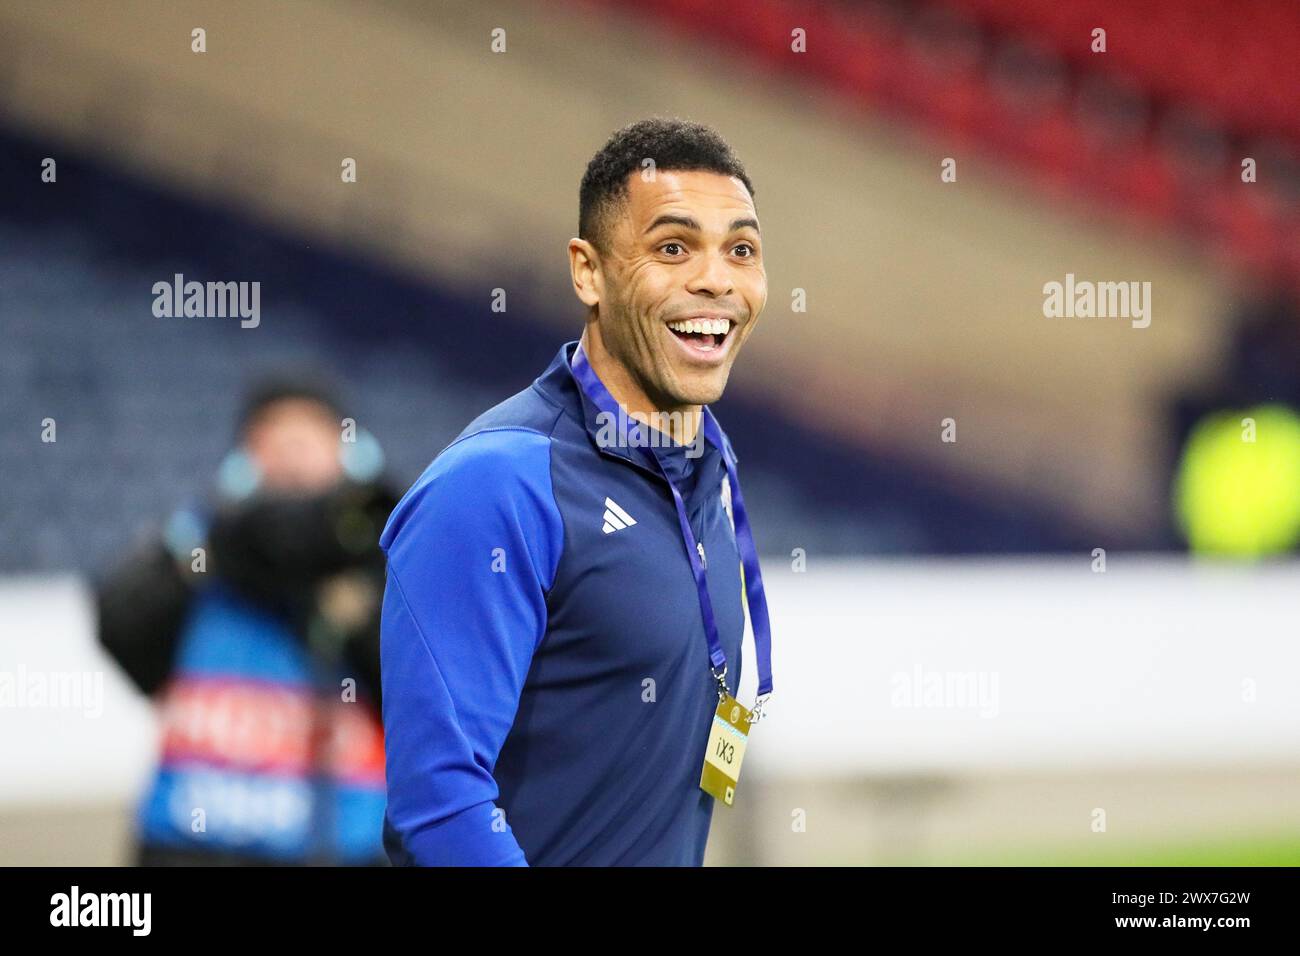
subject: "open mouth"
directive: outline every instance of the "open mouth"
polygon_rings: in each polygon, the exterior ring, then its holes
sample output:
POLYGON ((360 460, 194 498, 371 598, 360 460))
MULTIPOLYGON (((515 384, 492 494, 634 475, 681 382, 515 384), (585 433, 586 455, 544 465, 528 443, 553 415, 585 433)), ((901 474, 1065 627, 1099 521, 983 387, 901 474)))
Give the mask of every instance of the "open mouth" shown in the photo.
POLYGON ((713 352, 721 349, 734 324, 729 318, 688 318, 667 323, 668 328, 681 342, 697 352, 706 353, 713 352))

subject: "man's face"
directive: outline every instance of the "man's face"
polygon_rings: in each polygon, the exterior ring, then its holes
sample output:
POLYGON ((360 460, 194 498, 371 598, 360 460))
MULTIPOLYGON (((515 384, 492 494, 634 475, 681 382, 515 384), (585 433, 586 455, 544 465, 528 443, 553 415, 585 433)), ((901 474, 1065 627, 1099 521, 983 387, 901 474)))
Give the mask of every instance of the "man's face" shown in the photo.
POLYGON ((339 425, 328 410, 318 403, 307 399, 286 398, 276 401, 260 412, 245 436, 244 445, 257 467, 264 487, 279 492, 319 492, 327 490, 341 480, 343 472, 340 456, 340 436, 339 425))
POLYGON ((767 290, 757 213, 747 188, 737 178, 706 171, 660 171, 650 183, 638 173, 629 176, 629 197, 606 229, 608 253, 600 257, 602 274, 594 284, 600 337, 607 351, 618 360, 647 397, 660 409, 711 403, 721 397, 734 361, 766 303, 767 290))

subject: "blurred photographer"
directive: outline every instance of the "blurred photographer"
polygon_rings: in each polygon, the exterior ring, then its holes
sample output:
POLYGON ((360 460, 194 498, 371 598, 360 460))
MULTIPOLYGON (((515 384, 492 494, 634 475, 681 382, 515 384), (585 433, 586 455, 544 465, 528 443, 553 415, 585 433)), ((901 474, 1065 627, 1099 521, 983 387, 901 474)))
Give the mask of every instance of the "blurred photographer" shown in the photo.
POLYGON ((385 802, 379 671, 379 619, 385 573, 378 537, 397 498, 378 480, 382 459, 375 441, 343 416, 332 396, 313 382, 285 380, 266 383, 248 397, 238 427, 238 448, 225 460, 209 501, 174 513, 163 532, 105 577, 96 588, 100 641, 141 689, 159 702, 162 728, 160 763, 137 813, 138 864, 383 864, 381 829, 385 802))

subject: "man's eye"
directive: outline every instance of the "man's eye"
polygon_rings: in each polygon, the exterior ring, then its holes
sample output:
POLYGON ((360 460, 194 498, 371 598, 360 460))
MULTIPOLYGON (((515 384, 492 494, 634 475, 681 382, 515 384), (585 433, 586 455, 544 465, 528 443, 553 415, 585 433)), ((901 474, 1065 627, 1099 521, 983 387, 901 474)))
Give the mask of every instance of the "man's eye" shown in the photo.
POLYGON ((743 249, 748 251, 741 257, 752 257, 755 253, 754 247, 748 243, 740 243, 734 248, 737 250, 743 249))
POLYGON ((681 250, 682 247, 680 243, 674 242, 670 242, 663 244, 660 248, 660 250, 670 255, 677 254, 672 250, 681 250))

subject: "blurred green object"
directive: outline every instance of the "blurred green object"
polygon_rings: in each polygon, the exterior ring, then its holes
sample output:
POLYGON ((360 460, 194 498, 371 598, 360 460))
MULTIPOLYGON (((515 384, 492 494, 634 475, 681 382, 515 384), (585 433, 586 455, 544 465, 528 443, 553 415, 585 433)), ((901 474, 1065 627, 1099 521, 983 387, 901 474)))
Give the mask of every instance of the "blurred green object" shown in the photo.
POLYGON ((1174 498, 1175 513, 1194 554, 1250 558, 1289 553, 1300 541, 1300 415, 1287 406, 1271 404, 1240 411, 1222 411, 1198 421, 1185 445, 1175 481, 1174 498))

